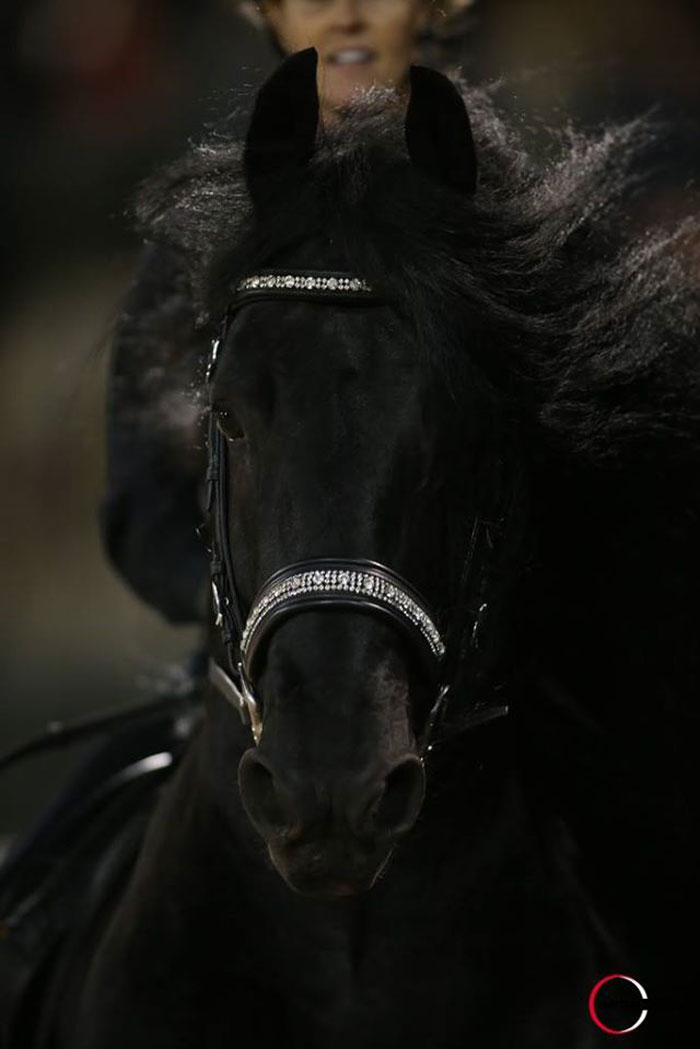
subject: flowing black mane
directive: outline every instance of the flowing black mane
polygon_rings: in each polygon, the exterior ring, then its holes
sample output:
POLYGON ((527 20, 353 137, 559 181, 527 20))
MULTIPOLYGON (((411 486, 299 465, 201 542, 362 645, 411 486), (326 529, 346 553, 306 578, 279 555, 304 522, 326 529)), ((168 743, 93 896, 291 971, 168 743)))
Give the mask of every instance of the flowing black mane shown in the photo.
POLYGON ((571 131, 553 138, 545 163, 538 163, 488 91, 463 88, 479 159, 479 186, 473 199, 438 186, 407 160, 402 109, 386 91, 376 91, 346 114, 337 128, 320 128, 316 152, 301 184, 278 185, 274 203, 253 221, 244 179, 241 144, 220 130, 143 189, 137 211, 144 235, 175 247, 186 263, 199 323, 217 322, 237 277, 280 261, 298 245, 326 243, 352 269, 366 277, 414 325, 429 362, 442 368, 457 399, 460 377, 472 361, 522 406, 541 430, 566 456, 608 464, 637 453, 666 455, 671 445, 685 457, 700 453, 700 373, 695 336, 700 316, 696 281, 687 260, 699 225, 695 219, 672 231, 630 235, 620 212, 626 196, 638 187, 640 158, 656 134, 653 124, 642 119, 589 136, 571 131))

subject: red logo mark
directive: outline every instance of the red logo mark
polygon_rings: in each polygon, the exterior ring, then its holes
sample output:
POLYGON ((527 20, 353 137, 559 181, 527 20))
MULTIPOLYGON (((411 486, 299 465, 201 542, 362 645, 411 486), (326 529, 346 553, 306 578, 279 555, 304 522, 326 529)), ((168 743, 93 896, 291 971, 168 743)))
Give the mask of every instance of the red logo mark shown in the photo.
POLYGON ((621 1029, 612 1028, 603 1023, 596 1013, 596 1000, 601 988, 614 980, 623 980, 632 984, 638 991, 643 1002, 647 1002, 647 995, 645 990, 639 982, 630 976, 621 974, 611 974, 598 981, 590 993, 588 1003, 589 1013, 592 1020, 603 1032, 613 1035, 620 1035, 628 1033, 639 1027, 645 1020, 648 1010, 642 1005, 640 1015, 634 1024, 628 1027, 621 1029))

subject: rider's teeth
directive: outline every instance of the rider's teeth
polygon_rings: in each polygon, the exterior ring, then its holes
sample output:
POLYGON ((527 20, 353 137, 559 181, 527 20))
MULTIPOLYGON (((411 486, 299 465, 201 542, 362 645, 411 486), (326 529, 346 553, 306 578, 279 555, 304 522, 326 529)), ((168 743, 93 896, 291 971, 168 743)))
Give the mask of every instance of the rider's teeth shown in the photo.
POLYGON ((331 62, 339 64, 351 64, 368 62, 371 58, 371 52, 364 49, 344 49, 331 56, 331 62))

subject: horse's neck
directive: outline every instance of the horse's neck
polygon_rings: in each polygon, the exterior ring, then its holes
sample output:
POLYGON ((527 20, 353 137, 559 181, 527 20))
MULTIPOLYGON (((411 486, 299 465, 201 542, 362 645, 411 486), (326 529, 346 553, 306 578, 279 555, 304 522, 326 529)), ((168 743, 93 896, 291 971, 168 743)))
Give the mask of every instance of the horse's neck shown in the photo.
POLYGON ((663 886, 666 899, 690 900, 682 882, 694 836, 695 761, 689 754, 696 716, 693 710, 700 682, 695 601, 700 583, 700 563, 695 520, 684 508, 684 493, 669 483, 663 492, 642 477, 611 476, 598 486, 593 478, 570 496, 570 502, 552 500, 548 541, 542 547, 550 560, 536 635, 542 679, 528 704, 528 747, 532 780, 537 777, 571 829, 589 885, 606 916, 614 919, 628 943, 651 965, 654 952, 660 958, 670 942, 648 914, 648 902, 663 886))
MULTIPOLYGON (((152 1044, 144 1038, 151 1029, 145 1015, 134 1005, 131 1014, 126 1004, 143 1001, 148 1012, 168 1017, 168 1023, 184 1029, 198 1009, 203 989, 196 975, 220 964, 229 927, 223 885, 229 885, 231 902, 236 899, 235 859, 229 838, 222 831, 222 819, 209 794, 207 777, 202 770, 204 733, 200 732, 193 740, 174 777, 165 786, 148 825, 136 866, 103 932, 82 985, 76 1014, 69 1017, 71 1031, 64 1044, 81 1049, 129 1044, 133 1048, 152 1044)), ((232 790, 236 790, 234 768, 231 778, 232 790)))
POLYGON ((541 556, 546 568, 542 620, 536 639, 543 663, 594 717, 620 719, 642 716, 646 704, 656 709, 670 689, 680 703, 696 690, 698 669, 696 596, 700 585, 700 545, 697 541, 698 499, 691 485, 669 472, 668 479, 644 471, 642 463, 613 470, 590 470, 545 483, 541 501, 541 556))

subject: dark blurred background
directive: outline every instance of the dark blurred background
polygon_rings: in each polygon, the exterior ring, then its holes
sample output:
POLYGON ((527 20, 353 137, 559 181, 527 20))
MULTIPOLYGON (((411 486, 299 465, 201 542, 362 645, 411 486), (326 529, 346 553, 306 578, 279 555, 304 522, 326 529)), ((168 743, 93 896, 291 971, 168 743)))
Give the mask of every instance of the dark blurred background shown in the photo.
MULTIPOLYGON (((1 75, 2 103, 0 346, 0 417, 2 606, 0 752, 41 729, 46 721, 145 699, 154 682, 167 680, 197 641, 194 630, 170 628, 126 590, 109 569, 100 551, 95 516, 103 485, 103 398, 110 329, 132 271, 137 245, 124 212, 138 182, 151 171, 181 153, 207 122, 247 104, 252 91, 276 65, 266 38, 238 14, 231 0, 6 0, 0 13, 5 53, 1 75)), ((632 222, 671 221, 697 206, 693 183, 699 173, 700 0, 478 0, 470 33, 452 45, 452 61, 473 81, 505 79, 501 99, 532 128, 576 122, 590 128, 653 109, 667 122, 668 132, 648 160, 652 173, 649 190, 634 204, 632 222)), ((0 840, 25 823, 59 788, 68 758, 58 755, 36 759, 0 778, 0 840)))

